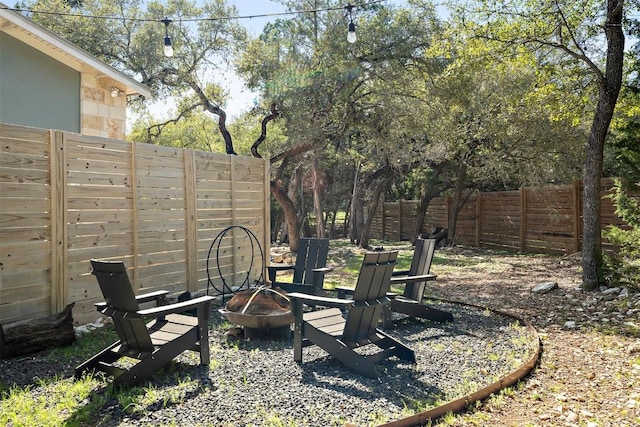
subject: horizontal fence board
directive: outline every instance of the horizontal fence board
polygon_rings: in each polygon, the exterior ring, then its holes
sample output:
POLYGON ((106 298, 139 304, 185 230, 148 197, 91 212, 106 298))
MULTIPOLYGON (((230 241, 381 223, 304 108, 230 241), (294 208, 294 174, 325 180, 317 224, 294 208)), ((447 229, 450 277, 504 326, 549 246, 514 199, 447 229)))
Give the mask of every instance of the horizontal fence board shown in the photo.
POLYGON ((50 228, 43 226, 38 227, 14 229, 12 228, 4 229, 0 229, 0 241, 4 243, 15 241, 21 242, 32 241, 50 241, 51 239, 50 228))
MULTIPOLYGON (((38 146, 41 144, 49 144, 50 132, 51 131, 44 129, 20 126, 2 123, 0 123, 0 135, 2 135, 2 142, 4 147, 5 141, 15 140, 28 142, 34 146, 38 146)), ((25 151, 25 148, 21 147, 19 151, 25 151)))
MULTIPOLYGON (((49 178, 49 173, 48 168, 36 169, 14 168, 9 166, 3 167, 1 164, 2 169, 2 173, 0 173, 0 188, 1 190, 4 182, 16 182, 21 183, 25 182, 42 185, 47 185, 50 183, 49 178)), ((0 163, 4 157, 0 154, 0 163)), ((48 167, 49 162, 47 158, 46 163, 48 167)))
POLYGON ((0 186, 0 209, 4 213, 11 213, 32 212, 36 213, 43 212, 50 212, 51 206, 50 200, 45 198, 27 198, 5 197, 0 186))
POLYGON ((6 304, 0 301, 0 311, 1 315, 0 324, 6 324, 21 320, 28 318, 38 318, 50 315, 50 296, 37 298, 20 299, 10 304, 6 304))
MULTIPOLYGON (((44 266, 39 266, 39 268, 33 268, 33 264, 31 269, 14 269, 10 271, 3 272, 3 279, 0 283, 0 289, 6 290, 23 287, 24 286, 37 286, 46 287, 50 292, 50 280, 49 275, 50 265, 44 266)), ((1 303, 6 304, 6 301, 0 301, 1 303)))
POLYGON ((12 182, 0 183, 0 193, 3 195, 1 200, 7 198, 6 195, 11 195, 16 198, 48 198, 50 194, 50 187, 45 185, 28 183, 12 182))
MULTIPOLYGON (((0 228, 23 228, 44 226, 48 226, 51 218, 50 214, 43 212, 22 212, 20 213, 0 213, 0 228)), ((0 199, 0 205, 4 202, 0 199)))

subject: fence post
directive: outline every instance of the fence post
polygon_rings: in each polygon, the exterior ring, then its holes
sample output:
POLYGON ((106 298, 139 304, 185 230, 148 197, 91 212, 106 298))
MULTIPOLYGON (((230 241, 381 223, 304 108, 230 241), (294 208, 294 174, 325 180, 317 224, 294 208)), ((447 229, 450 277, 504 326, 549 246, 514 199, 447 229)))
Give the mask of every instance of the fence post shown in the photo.
POLYGON ((446 215, 445 226, 448 230, 450 227, 450 219, 452 202, 452 198, 449 194, 446 199, 446 215))
POLYGON ((52 259, 51 280, 51 303, 50 310, 52 314, 63 310, 66 302, 68 281, 67 276, 67 248, 68 244, 67 223, 66 165, 67 165, 64 132, 51 130, 50 135, 50 153, 51 229, 51 255, 52 259))
POLYGON ((572 194, 573 204, 573 237, 574 251, 577 252, 581 251, 580 236, 581 225, 580 222, 581 207, 580 200, 580 191, 581 183, 579 179, 575 179, 573 182, 572 194))
POLYGON ((139 236, 139 199, 138 194, 137 163, 137 143, 131 141, 131 175, 132 215, 132 229, 133 251, 133 258, 132 265, 133 269, 132 273, 133 277, 132 287, 136 293, 140 290, 139 269, 139 236))
POLYGON ((270 262, 271 225, 270 206, 271 189, 270 172, 270 160, 266 157, 264 160, 264 203, 263 201, 264 211, 263 236, 262 245, 264 249, 264 264, 262 267, 263 278, 268 278, 266 267, 270 262))
POLYGON ((382 240, 386 240, 386 229, 387 223, 386 225, 385 206, 386 202, 383 201, 380 205, 381 229, 382 228, 381 232, 382 236, 381 235, 382 240))
POLYGON ((482 193, 478 192, 476 195, 476 240, 475 244, 479 249, 481 242, 481 235, 482 229, 481 231, 482 203, 482 193))
POLYGON ((198 276, 197 260, 198 256, 197 245, 198 240, 197 231, 197 211, 195 155, 193 149, 185 149, 184 154, 185 195, 185 196, 186 256, 187 272, 186 270, 187 291, 195 292, 197 290, 198 276))
POLYGON ((402 208, 403 210, 402 201, 403 200, 399 200, 398 203, 398 211, 399 209, 398 218, 399 223, 398 230, 398 241, 402 241, 403 215, 402 208))
POLYGON ((520 251, 525 252, 526 248, 527 226, 527 191, 526 187, 521 187, 520 190, 520 251))

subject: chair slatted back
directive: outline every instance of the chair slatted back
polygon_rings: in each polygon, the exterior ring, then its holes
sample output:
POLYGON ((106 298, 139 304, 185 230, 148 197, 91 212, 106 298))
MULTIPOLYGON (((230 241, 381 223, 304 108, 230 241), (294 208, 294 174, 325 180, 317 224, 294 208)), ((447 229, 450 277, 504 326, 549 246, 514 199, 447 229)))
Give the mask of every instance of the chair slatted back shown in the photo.
MULTIPOLYGON (((429 273, 437 241, 436 239, 417 239, 415 243, 415 248, 414 255, 411 266, 409 270, 409 276, 425 275, 429 273)), ((426 285, 426 281, 419 282, 407 283, 404 290, 403 296, 411 300, 421 301, 424 295, 426 285)))
POLYGON ((116 331, 122 343, 124 353, 141 354, 153 352, 154 348, 144 319, 136 314, 139 307, 123 262, 115 261, 101 261, 91 260, 93 273, 96 277, 108 308, 116 311, 112 317, 116 331))
POLYGON ((355 305, 348 310, 343 337, 343 341, 360 343, 375 333, 378 322, 382 313, 383 303, 389 302, 386 295, 390 288, 390 280, 397 258, 397 251, 389 252, 374 252, 365 254, 359 276, 353 294, 355 305))
POLYGON ((296 260, 294 270, 293 283, 314 284, 314 274, 313 269, 325 267, 328 254, 329 242, 329 238, 300 238, 298 249, 296 255, 296 260))

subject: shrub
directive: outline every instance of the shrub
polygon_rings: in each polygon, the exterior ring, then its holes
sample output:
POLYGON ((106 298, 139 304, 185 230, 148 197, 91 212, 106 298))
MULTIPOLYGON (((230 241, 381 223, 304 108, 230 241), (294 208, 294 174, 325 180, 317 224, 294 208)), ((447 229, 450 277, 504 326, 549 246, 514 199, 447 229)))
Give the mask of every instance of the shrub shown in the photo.
MULTIPOLYGON (((629 196, 628 191, 620 180, 616 178, 613 193, 609 196, 614 202, 616 206, 616 214, 626 222, 629 226, 624 228, 613 226, 604 232, 604 236, 620 249, 615 253, 605 255, 605 274, 607 281, 612 284, 626 286, 640 292, 640 205, 637 200, 629 196)), ((636 184, 640 189, 640 181, 636 184)))

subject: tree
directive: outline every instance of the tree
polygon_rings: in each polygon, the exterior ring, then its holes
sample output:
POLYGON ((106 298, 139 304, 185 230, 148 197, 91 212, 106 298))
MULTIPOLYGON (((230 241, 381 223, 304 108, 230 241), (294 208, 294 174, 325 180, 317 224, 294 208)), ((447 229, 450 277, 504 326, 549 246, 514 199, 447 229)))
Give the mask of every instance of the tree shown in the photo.
POLYGON ((590 1, 580 2, 553 0, 535 1, 520 0, 516 1, 479 1, 480 8, 473 13, 483 25, 476 32, 478 37, 495 42, 500 42, 503 47, 523 46, 536 53, 542 66, 549 59, 549 55, 558 55, 552 58, 565 67, 580 71, 582 76, 590 76, 597 87, 590 130, 587 137, 583 179, 584 184, 582 265, 583 269, 583 289, 594 289, 602 280, 602 259, 600 213, 600 185, 603 168, 603 157, 605 141, 622 83, 625 35, 622 26, 625 9, 625 0, 590 1), (600 51, 601 45, 602 35, 606 41, 606 47, 600 51))

